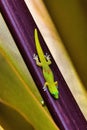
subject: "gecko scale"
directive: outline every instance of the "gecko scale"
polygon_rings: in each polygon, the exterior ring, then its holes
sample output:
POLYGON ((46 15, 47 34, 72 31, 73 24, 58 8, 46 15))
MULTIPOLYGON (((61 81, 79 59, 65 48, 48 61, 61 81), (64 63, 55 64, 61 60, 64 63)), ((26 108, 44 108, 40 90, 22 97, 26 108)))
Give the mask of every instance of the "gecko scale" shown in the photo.
POLYGON ((46 91, 47 87, 49 91, 52 96, 56 99, 60 98, 59 97, 58 84, 57 80, 55 83, 54 79, 54 76, 52 71, 50 67, 49 66, 51 63, 50 56, 48 55, 44 56, 43 50, 42 50, 38 36, 38 33, 36 28, 34 31, 35 43, 38 56, 35 54, 34 55, 33 59, 37 60, 36 61, 36 64, 41 67, 42 67, 43 75, 46 82, 44 84, 44 88, 43 86, 44 91, 46 91))

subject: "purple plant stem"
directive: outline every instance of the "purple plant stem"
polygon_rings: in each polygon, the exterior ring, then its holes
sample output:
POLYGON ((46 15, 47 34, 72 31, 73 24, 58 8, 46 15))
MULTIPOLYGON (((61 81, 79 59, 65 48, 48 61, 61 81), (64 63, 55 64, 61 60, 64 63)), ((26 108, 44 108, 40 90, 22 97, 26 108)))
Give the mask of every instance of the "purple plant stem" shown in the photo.
POLYGON ((47 91, 43 91, 44 80, 41 68, 37 66, 36 65, 35 61, 33 59, 33 54, 36 53, 34 37, 34 29, 37 28, 37 27, 24 1, 25 0, 0 0, 0 10, 14 39, 19 50, 30 72, 43 98, 54 120, 58 127, 62 130, 87 130, 87 123, 81 111, 78 106, 69 89, 63 77, 54 60, 42 37, 39 31, 39 37, 41 44, 42 47, 45 53, 47 52, 47 53, 51 55, 52 65, 50 66, 54 74, 55 80, 56 82, 57 80, 59 84, 58 89, 59 87, 59 99, 57 100, 54 99, 50 94, 48 90, 47 91))

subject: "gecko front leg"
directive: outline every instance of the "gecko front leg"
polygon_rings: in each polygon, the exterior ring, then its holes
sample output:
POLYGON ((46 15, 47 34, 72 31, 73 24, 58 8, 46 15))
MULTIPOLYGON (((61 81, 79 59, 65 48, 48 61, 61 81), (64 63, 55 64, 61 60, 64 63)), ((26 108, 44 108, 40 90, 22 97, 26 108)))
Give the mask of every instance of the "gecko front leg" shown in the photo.
POLYGON ((58 82, 56 80, 55 83, 56 87, 58 84, 58 82))
POLYGON ((43 89, 45 92, 47 90, 48 82, 45 82, 43 89))
POLYGON ((33 57, 33 58, 36 62, 37 65, 41 67, 42 65, 40 61, 39 60, 38 55, 34 54, 33 57))

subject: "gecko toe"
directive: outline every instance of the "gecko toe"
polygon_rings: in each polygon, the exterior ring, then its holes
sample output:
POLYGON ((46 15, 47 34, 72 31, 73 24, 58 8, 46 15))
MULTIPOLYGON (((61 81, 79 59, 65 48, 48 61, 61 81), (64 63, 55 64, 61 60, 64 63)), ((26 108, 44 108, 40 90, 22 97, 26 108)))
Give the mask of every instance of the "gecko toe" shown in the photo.
POLYGON ((44 86, 43 89, 45 91, 48 89, 44 86))

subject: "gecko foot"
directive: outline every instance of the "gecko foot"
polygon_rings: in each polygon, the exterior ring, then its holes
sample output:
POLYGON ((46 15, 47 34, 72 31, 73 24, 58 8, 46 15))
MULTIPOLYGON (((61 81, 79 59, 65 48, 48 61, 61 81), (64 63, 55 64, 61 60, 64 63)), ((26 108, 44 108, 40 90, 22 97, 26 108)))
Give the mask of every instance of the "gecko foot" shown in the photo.
POLYGON ((37 56, 34 52, 33 58, 34 60, 38 60, 38 54, 37 56))
POLYGON ((45 56, 45 57, 47 61, 48 65, 52 64, 51 63, 51 59, 50 61, 51 58, 49 54, 47 52, 45 56))
POLYGON ((45 56, 48 61, 52 58, 50 56, 47 52, 45 56))
POLYGON ((43 90, 46 91, 47 89, 46 85, 45 87, 44 85, 43 90))

